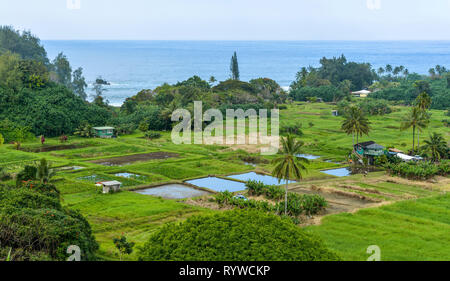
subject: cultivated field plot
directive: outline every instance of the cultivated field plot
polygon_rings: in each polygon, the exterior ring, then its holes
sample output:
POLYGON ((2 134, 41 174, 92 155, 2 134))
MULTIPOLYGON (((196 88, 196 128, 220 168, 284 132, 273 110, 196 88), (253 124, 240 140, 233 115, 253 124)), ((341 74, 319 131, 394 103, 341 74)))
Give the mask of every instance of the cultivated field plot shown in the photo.
POLYGON ((157 160, 178 157, 179 155, 175 153, 165 152, 152 152, 150 153, 140 154, 136 154, 118 157, 112 158, 102 159, 90 161, 92 163, 108 166, 119 166, 128 165, 135 162, 142 162, 152 160, 157 160))
POLYGON ((334 215, 323 218, 321 226, 311 226, 307 230, 320 235, 331 248, 335 250, 346 260, 365 260, 369 257, 366 253, 367 246, 376 245, 381 248, 381 259, 385 261, 392 260, 414 261, 433 260, 450 260, 450 203, 450 194, 420 199, 403 201, 377 208, 363 209, 353 214, 349 213, 334 215))
MULTIPOLYGON (((258 150, 248 146, 233 147, 218 145, 176 145, 172 143, 168 132, 161 132, 162 138, 150 141, 143 138, 143 132, 114 139, 85 139, 71 136, 67 143, 61 144, 57 138, 48 138, 44 147, 36 141, 23 144, 19 151, 9 144, 0 147, 0 166, 15 174, 25 166, 45 157, 58 172, 53 179, 54 183, 61 192, 64 204, 81 212, 88 220, 100 245, 100 257, 107 259, 118 259, 112 238, 123 233, 138 246, 142 245, 155 230, 165 223, 183 220, 192 215, 223 211, 207 199, 211 194, 198 193, 204 200, 199 203, 196 198, 183 198, 192 191, 173 187, 190 180, 209 177, 223 178, 232 175, 239 175, 253 172, 269 174, 274 170, 271 161, 276 156, 261 156, 258 150), (101 194, 101 188, 94 183, 106 180, 116 180, 122 182, 122 192, 114 194, 101 194), (152 189, 148 194, 140 194, 133 191, 163 186, 171 188, 152 189)), ((360 174, 341 177, 326 174, 320 171, 347 167, 346 160, 353 139, 340 131, 341 118, 331 116, 332 104, 287 105, 288 109, 281 111, 282 125, 301 123, 304 136, 299 138, 305 142, 304 154, 320 156, 307 164, 308 171, 300 182, 289 184, 289 191, 304 194, 321 194, 328 202, 329 206, 324 212, 305 221, 300 226, 318 234, 345 259, 363 260, 367 258, 366 250, 369 245, 378 244, 382 250, 382 259, 450 259, 448 245, 450 198, 440 194, 445 190, 450 191, 450 179, 441 177, 430 181, 412 181, 387 176, 384 171, 370 173, 365 177, 360 174)), ((369 138, 385 146, 391 145, 404 149, 410 145, 410 135, 397 129, 406 111, 400 107, 397 112, 381 117, 370 117, 374 127, 369 138)), ((432 111, 433 117, 430 127, 444 134, 446 140, 450 139, 450 134, 439 126, 444 116, 441 111, 432 111)), ((134 253, 126 258, 132 260, 136 258, 134 253)), ((364 137, 361 141, 369 140, 364 137)))

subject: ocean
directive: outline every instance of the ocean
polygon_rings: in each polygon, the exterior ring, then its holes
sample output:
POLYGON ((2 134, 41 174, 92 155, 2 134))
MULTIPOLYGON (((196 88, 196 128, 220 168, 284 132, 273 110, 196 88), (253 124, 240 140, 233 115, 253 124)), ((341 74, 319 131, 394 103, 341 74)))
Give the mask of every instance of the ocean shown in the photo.
POLYGON ((295 78, 296 72, 303 66, 318 66, 320 58, 344 55, 351 61, 371 63, 374 68, 390 64, 394 66, 403 65, 412 73, 426 74, 430 68, 438 64, 450 68, 450 41, 57 41, 41 41, 48 52, 49 59, 53 59, 60 52, 66 54, 73 69, 81 66, 89 86, 88 95, 92 94, 92 82, 99 76, 111 83, 104 95, 111 105, 120 105, 126 98, 134 95, 142 89, 152 89, 164 83, 175 83, 196 75, 206 80, 213 75, 219 82, 230 77, 229 63, 234 51, 237 51, 241 80, 245 81, 261 77, 266 77, 276 80, 282 87, 288 87, 295 78))

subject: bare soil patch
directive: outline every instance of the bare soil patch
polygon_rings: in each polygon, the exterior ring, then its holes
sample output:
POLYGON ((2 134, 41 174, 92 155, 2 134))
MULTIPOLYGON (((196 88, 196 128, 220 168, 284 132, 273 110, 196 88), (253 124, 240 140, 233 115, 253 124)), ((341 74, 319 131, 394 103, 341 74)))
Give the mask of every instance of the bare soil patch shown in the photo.
POLYGON ((164 152, 151 152, 153 153, 137 154, 131 155, 111 158, 95 160, 89 162, 108 166, 118 166, 125 165, 140 161, 156 160, 161 159, 165 159, 177 157, 180 155, 176 153, 164 152))
POLYGON ((40 152, 46 152, 57 151, 74 149, 83 148, 90 146, 91 145, 83 144, 73 144, 69 145, 58 145, 46 146, 31 148, 21 148, 20 150, 27 152, 39 153, 40 152))
POLYGON ((344 212, 352 212, 358 209, 370 207, 376 205, 378 202, 371 201, 373 200, 361 195, 349 192, 345 192, 337 190, 332 190, 318 187, 314 188, 296 187, 292 187, 290 191, 302 194, 317 194, 322 196, 328 201, 329 205, 326 209, 323 215, 326 215, 344 212))

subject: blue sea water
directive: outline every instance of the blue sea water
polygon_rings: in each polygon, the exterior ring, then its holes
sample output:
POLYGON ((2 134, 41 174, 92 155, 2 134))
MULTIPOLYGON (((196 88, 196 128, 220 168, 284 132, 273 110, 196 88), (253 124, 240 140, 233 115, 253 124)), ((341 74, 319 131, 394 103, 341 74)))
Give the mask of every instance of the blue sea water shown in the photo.
POLYGON ((375 69, 386 64, 406 66, 412 72, 424 74, 438 63, 450 69, 450 41, 42 41, 50 58, 54 58, 59 52, 63 52, 68 56, 73 69, 83 66, 85 76, 90 86, 87 94, 92 94, 92 82, 100 75, 111 83, 105 95, 112 105, 120 105, 126 97, 134 95, 142 89, 151 89, 164 83, 175 83, 196 75, 206 80, 213 75, 219 80, 228 79, 230 74, 229 67, 230 59, 234 51, 237 52, 241 76, 241 80, 247 81, 254 78, 267 77, 274 79, 282 86, 287 87, 294 80, 296 72, 303 66, 318 66, 320 58, 344 55, 350 60, 360 62, 370 62, 375 69))

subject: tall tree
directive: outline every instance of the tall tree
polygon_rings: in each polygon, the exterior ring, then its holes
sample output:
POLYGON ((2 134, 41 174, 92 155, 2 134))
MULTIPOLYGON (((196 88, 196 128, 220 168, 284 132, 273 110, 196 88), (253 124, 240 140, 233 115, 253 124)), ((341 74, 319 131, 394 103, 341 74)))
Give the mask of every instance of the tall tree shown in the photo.
POLYGON ((69 62, 67 58, 63 53, 59 53, 53 62, 53 68, 55 72, 56 76, 56 81, 61 84, 66 86, 71 89, 71 83, 72 69, 69 62))
POLYGON ((386 72, 388 73, 392 72, 393 69, 391 65, 389 64, 387 64, 385 68, 386 72))
POLYGON ((210 77, 208 83, 209 81, 210 86, 213 86, 215 82, 216 84, 217 80, 214 76, 212 76, 210 77))
POLYGON ((403 72, 404 77, 407 78, 408 78, 409 72, 410 71, 406 68, 403 72))
MULTIPOLYGON (((425 92, 423 92, 416 98, 415 103, 415 105, 421 110, 424 116, 427 120, 425 121, 429 121, 429 117, 427 113, 427 111, 431 105, 431 99, 429 95, 425 92)), ((420 148, 420 132, 422 128, 419 127, 418 130, 417 134, 418 144, 418 151, 420 148)), ((425 122, 425 129, 426 127, 429 122, 425 122)))
POLYGON ((76 94, 82 98, 84 100, 86 100, 87 96, 85 89, 87 88, 87 84, 82 74, 83 69, 80 67, 73 72, 72 77, 73 77, 72 84, 72 88, 75 94, 76 94))
POLYGON ((377 71, 378 75, 381 76, 385 71, 386 70, 382 67, 379 67, 377 71))
POLYGON ((272 162, 275 166, 272 175, 278 178, 279 182, 286 180, 285 193, 285 215, 287 215, 287 206, 288 184, 290 178, 293 177, 298 180, 300 180, 303 178, 302 171, 307 171, 305 164, 309 163, 309 159, 297 156, 302 153, 303 142, 296 140, 294 136, 289 135, 285 138, 281 138, 282 148, 279 156, 272 160, 272 162))
POLYGON ((93 88, 95 92, 95 93, 93 96, 93 103, 99 106, 104 106, 107 104, 104 102, 103 93, 108 90, 103 87, 105 85, 109 85, 109 83, 100 76, 99 76, 94 83, 93 88))
POLYGON ((8 51, 12 53, 18 54, 22 59, 29 59, 37 61, 42 63, 48 66, 49 60, 48 62, 47 54, 38 37, 34 36, 30 31, 21 31, 16 30, 11 26, 0 26, 0 54, 8 51))
POLYGON ((401 130, 406 130, 412 128, 413 135, 412 150, 412 154, 416 153, 415 152, 415 136, 416 130, 418 127, 423 128, 425 128, 427 124, 426 117, 425 117, 423 112, 418 107, 414 106, 411 110, 406 117, 406 119, 401 125, 401 130))
POLYGON ((355 144, 354 138, 356 134, 357 139, 356 143, 359 143, 359 136, 368 135, 370 131, 370 123, 364 113, 359 107, 355 106, 349 106, 345 112, 344 118, 341 129, 349 135, 352 134, 353 136, 353 148, 355 144))
POLYGON ((231 76, 233 80, 240 80, 240 74, 239 69, 237 55, 235 51, 233 57, 232 55, 230 66, 231 76))

